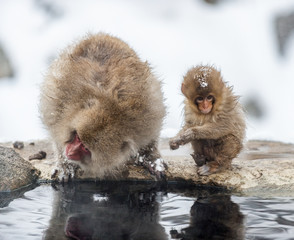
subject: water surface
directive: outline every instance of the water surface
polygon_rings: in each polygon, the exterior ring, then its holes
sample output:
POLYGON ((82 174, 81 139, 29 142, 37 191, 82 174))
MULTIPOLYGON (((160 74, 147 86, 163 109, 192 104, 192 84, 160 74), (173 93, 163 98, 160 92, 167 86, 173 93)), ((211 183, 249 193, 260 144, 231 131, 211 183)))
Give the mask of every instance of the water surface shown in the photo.
POLYGON ((98 182, 96 183, 78 183, 62 185, 41 185, 32 190, 26 192, 9 203, 5 202, 0 209, 0 239, 4 240, 19 239, 70 239, 109 239, 113 240, 120 239, 160 240, 171 239, 255 239, 294 239, 294 198, 273 198, 269 199, 253 197, 243 197, 231 195, 218 189, 211 189, 174 185, 164 185, 116 182, 110 183, 98 182))

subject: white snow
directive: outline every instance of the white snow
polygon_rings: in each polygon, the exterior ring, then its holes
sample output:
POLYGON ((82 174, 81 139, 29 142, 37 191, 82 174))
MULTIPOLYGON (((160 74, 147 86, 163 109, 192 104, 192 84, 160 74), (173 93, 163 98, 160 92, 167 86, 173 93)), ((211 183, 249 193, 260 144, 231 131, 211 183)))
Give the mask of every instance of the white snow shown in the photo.
POLYGON ((165 170, 164 163, 163 159, 159 158, 157 160, 156 158, 155 165, 155 170, 161 172, 165 170))
POLYGON ((208 83, 203 79, 199 79, 200 85, 203 89, 204 88, 208 86, 208 83))
POLYGON ((199 82, 201 87, 204 88, 208 86, 208 82, 207 84, 205 76, 201 77, 203 76, 196 75, 195 74, 194 79, 198 79, 199 82))
POLYGON ((92 198, 93 196, 93 201, 96 202, 108 201, 110 199, 106 196, 104 196, 100 194, 93 194, 92 198))
POLYGON ((248 118, 248 139, 256 139, 278 140, 294 143, 294 132, 293 128, 294 116, 294 70, 294 37, 290 38, 285 58, 280 57, 273 23, 277 14, 288 13, 294 10, 294 0, 246 0, 226 1, 214 7, 199 0, 144 0, 140 1, 130 0, 121 1, 117 0, 86 0, 82 1, 62 0, 52 0, 63 14, 58 18, 53 18, 35 6, 36 0, 16 0, 12 1, 0 1, 0 40, 12 62, 17 74, 13 79, 0 79, 0 141, 12 140, 27 140, 47 137, 38 115, 39 86, 49 64, 65 46, 77 40, 89 32, 93 33, 103 31, 119 37, 129 43, 138 53, 142 60, 147 60, 152 66, 156 75, 164 82, 163 86, 168 112, 161 136, 170 137, 179 130, 182 123, 183 97, 180 92, 182 78, 188 69, 198 64, 213 65, 220 69, 225 80, 234 86, 235 93, 242 96, 242 102, 247 96, 251 96, 260 102, 265 112, 265 117, 261 119, 248 118))
POLYGON ((212 71, 210 67, 206 66, 201 66, 203 67, 200 67, 198 71, 200 72, 198 73, 197 73, 192 77, 199 82, 201 87, 204 88, 208 86, 208 84, 206 80, 207 78, 211 72, 212 71))

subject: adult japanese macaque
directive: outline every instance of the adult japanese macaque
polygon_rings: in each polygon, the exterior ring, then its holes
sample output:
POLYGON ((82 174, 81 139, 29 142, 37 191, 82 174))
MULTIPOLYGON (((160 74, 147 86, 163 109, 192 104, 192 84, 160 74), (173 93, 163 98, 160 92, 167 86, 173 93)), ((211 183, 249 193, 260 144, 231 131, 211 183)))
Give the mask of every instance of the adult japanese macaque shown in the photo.
POLYGON ((233 94, 232 87, 228 86, 223 80, 220 71, 211 66, 197 66, 190 69, 184 77, 181 90, 185 97, 184 105, 185 119, 185 123, 183 127, 175 137, 170 140, 170 148, 174 150, 179 148, 179 146, 191 142, 194 152, 192 156, 198 166, 198 174, 203 175, 208 175, 230 168, 232 160, 239 154, 243 146, 243 140, 245 136, 245 131, 246 127, 242 108, 238 101, 238 97, 233 94))
POLYGON ((52 178, 67 180, 75 176, 77 163, 84 177, 91 177, 102 178, 107 175, 115 175, 131 156, 138 156, 138 152, 144 155, 144 160, 149 161, 148 166, 156 159, 160 157, 157 147, 157 142, 165 113, 160 81, 154 76, 147 62, 142 62, 137 55, 126 43, 119 39, 103 33, 89 35, 77 43, 65 49, 61 54, 58 59, 54 61, 47 74, 41 89, 40 111, 42 120, 51 135, 59 162, 59 166, 52 176, 52 178))

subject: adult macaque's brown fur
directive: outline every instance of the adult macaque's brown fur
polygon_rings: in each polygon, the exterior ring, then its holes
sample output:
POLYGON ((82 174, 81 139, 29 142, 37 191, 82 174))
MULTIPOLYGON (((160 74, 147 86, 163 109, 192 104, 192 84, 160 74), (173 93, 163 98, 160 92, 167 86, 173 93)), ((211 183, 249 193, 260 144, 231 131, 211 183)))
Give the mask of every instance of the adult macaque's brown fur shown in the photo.
POLYGON ((181 145, 191 142, 194 152, 192 155, 199 168, 197 172, 201 175, 208 175, 230 167, 232 159, 236 157, 242 149, 245 132, 246 127, 242 108, 238 101, 238 97, 233 94, 232 87, 227 86, 223 80, 220 72, 213 67, 209 66, 198 66, 189 70, 185 76, 182 85, 182 91, 186 98, 184 102, 185 120, 185 124, 178 134, 174 138, 170 140, 170 145, 171 149, 176 149, 181 145), (196 100, 199 96, 203 98, 209 96, 213 96, 213 106, 211 111, 205 115, 197 108, 196 100))
POLYGON ((74 174, 66 164, 68 162, 64 155, 64 150, 68 142, 72 141, 74 134, 78 134, 81 141, 92 154, 90 162, 86 164, 79 163, 86 176, 102 177, 106 174, 112 174, 132 156, 137 154, 139 150, 152 144, 152 154, 158 157, 157 142, 165 113, 161 84, 153 74, 147 62, 142 62, 135 53, 126 43, 115 37, 101 33, 94 35, 90 35, 62 52, 58 59, 54 61, 47 74, 41 89, 41 96, 40 109, 42 121, 46 126, 54 142, 61 167, 59 175, 66 178, 68 174, 74 174))

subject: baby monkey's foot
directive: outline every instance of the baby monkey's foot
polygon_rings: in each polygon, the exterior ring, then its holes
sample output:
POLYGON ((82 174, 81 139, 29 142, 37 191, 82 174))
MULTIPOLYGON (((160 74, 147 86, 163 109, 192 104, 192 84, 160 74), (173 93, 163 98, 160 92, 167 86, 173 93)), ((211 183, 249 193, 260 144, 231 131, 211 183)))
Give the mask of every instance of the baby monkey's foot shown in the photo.
POLYGON ((219 164, 217 164, 213 162, 207 162, 207 163, 199 167, 198 166, 198 171, 197 171, 199 175, 206 176, 210 175, 219 171, 220 169, 218 165, 219 164))
POLYGON ((73 178, 78 177, 83 175, 83 171, 79 165, 69 161, 65 161, 61 163, 60 163, 53 169, 51 177, 52 180, 60 182, 68 182, 72 180, 73 178))
POLYGON ((198 153, 194 153, 190 155, 193 157, 193 158, 198 168, 198 174, 201 175, 206 176, 216 172, 219 170, 219 165, 215 160, 208 157, 204 155, 202 155, 198 153))
POLYGON ((212 174, 209 172, 210 168, 209 166, 205 164, 205 165, 200 166, 198 169, 198 171, 197 171, 199 175, 206 176, 212 174))
POLYGON ((203 155, 201 155, 197 153, 194 153, 190 155, 193 157, 193 158, 197 166, 200 167, 204 165, 208 161, 207 157, 206 157, 203 155))

